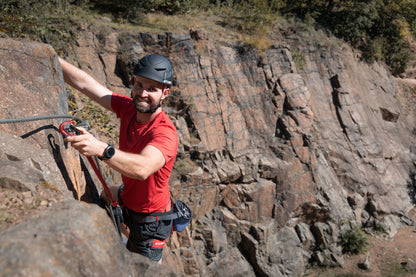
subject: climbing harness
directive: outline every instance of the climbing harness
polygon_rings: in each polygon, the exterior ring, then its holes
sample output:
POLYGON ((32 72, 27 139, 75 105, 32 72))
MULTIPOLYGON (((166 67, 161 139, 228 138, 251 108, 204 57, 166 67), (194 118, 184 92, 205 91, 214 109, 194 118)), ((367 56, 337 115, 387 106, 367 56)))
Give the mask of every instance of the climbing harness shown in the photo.
MULTIPOLYGON (((101 173, 91 156, 86 156, 86 157, 97 176, 101 183, 110 201, 110 204, 105 206, 112 219, 115 226, 119 234, 122 240, 121 224, 124 220, 123 221, 123 216, 121 208, 118 204, 112 197, 111 193, 101 173)), ((81 133, 76 126, 76 122, 72 120, 62 122, 59 128, 60 132, 65 136, 69 136, 80 135, 81 133)))
POLYGON ((171 210, 167 212, 156 212, 144 215, 135 212, 129 209, 127 209, 128 212, 133 214, 134 218, 141 223, 151 223, 162 220, 173 220, 173 230, 175 231, 182 232, 190 222, 191 224, 191 232, 192 230, 192 224, 191 222, 193 213, 191 209, 182 201, 178 200, 174 204, 171 210))

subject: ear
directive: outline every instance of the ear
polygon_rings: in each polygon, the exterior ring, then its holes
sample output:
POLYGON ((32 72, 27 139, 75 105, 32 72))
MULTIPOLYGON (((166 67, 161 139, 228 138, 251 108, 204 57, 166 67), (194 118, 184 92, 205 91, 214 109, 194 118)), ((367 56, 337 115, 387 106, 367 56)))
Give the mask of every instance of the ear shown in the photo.
POLYGON ((171 88, 167 87, 163 89, 162 94, 161 100, 165 99, 169 94, 170 93, 170 89, 171 88))

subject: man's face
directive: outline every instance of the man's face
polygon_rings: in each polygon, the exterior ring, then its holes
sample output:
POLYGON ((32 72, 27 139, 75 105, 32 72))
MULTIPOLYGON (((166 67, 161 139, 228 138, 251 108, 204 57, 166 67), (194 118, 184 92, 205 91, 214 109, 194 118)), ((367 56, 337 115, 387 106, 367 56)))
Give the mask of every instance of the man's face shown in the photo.
POLYGON ((151 112, 153 110, 157 109, 160 105, 163 99, 167 96, 169 92, 169 88, 165 85, 159 82, 139 76, 135 76, 133 89, 132 90, 132 95, 133 101, 136 111, 143 113, 151 112))

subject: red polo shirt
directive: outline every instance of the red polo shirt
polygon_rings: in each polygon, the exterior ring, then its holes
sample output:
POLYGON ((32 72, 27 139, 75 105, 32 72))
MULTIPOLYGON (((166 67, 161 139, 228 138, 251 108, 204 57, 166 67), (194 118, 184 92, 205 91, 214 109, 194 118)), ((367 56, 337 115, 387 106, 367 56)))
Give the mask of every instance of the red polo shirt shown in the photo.
POLYGON ((151 145, 159 149, 162 153, 165 159, 165 165, 159 170, 144 181, 137 180, 122 176, 124 187, 121 196, 123 202, 125 206, 134 211, 142 213, 160 212, 164 211, 170 199, 169 186, 169 180, 171 171, 176 157, 178 145, 178 140, 176 128, 164 111, 160 112, 152 121, 145 123, 138 123, 136 120, 136 111, 131 98, 119 94, 113 93, 111 101, 112 108, 120 120, 119 149, 126 152, 135 153, 140 154, 146 145, 151 145))

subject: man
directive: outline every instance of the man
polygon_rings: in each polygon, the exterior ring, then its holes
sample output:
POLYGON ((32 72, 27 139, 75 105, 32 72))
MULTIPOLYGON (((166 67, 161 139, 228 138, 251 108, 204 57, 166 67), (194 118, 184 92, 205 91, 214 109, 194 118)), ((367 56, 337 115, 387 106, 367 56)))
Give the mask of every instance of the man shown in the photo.
POLYGON ((117 200, 122 205, 124 219, 128 227, 124 233, 128 236, 127 247, 130 251, 136 252, 148 257, 152 260, 161 262, 162 252, 166 240, 172 232, 172 220, 158 220, 150 223, 143 219, 156 218, 151 215, 168 212, 171 208, 170 195, 168 182, 177 152, 178 142, 176 128, 160 106, 163 100, 168 96, 173 78, 173 70, 170 62, 163 56, 156 54, 146 56, 139 60, 134 69, 134 83, 130 98, 112 92, 100 84, 88 74, 60 58, 64 79, 66 83, 78 90, 105 108, 115 112, 120 121, 119 150, 95 138, 83 128, 79 128, 82 134, 64 139, 83 155, 88 156, 97 156, 122 175, 123 185, 109 187, 113 198, 117 200))

